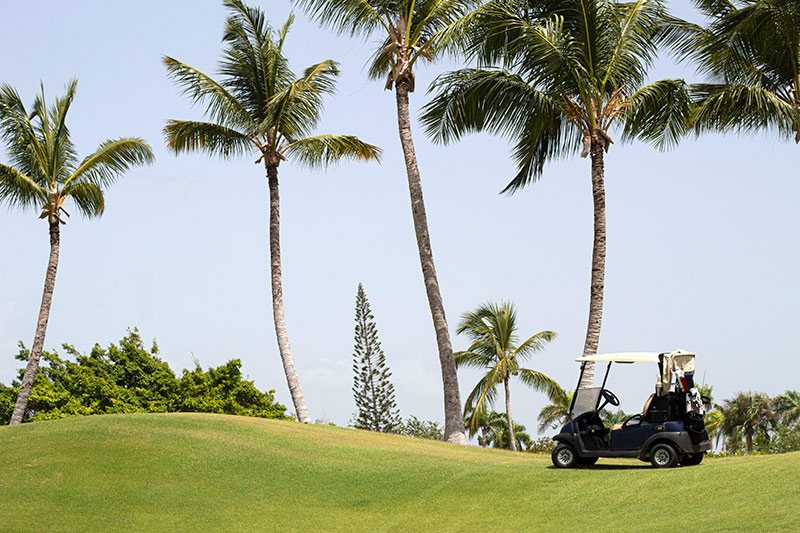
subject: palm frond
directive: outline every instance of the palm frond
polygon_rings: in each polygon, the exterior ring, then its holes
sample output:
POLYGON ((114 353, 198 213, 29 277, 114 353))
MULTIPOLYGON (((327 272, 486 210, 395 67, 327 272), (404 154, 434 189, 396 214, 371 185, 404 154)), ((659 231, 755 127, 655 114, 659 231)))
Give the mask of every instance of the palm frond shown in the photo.
POLYGON ((483 353, 479 353, 467 350, 468 351, 460 351, 454 353, 456 367, 459 368, 464 367, 468 367, 484 369, 491 366, 493 362, 493 358, 483 353))
POLYGON ((47 190, 35 182, 29 177, 12 167, 0 164, 0 203, 6 203, 11 206, 26 208, 27 207, 40 206, 47 200, 47 190))
POLYGON ((33 117, 28 114, 18 92, 11 85, 3 84, 0 88, 0 136, 5 142, 11 164, 20 171, 42 186, 48 186, 47 171, 47 154, 37 133, 38 128, 33 125, 33 117))
POLYGON ((303 76, 273 96, 267 103, 266 115, 256 131, 261 134, 266 134, 269 129, 274 128, 288 139, 295 139, 307 135, 317 124, 321 116, 323 105, 323 97, 335 93, 335 79, 340 72, 337 63, 331 60, 327 60, 307 68, 303 76))
POLYGON ((427 133, 435 142, 448 143, 459 140, 465 133, 485 131, 513 139, 531 118, 538 115, 549 117, 561 114, 555 99, 530 86, 521 76, 497 69, 462 69, 439 76, 431 85, 430 91, 438 91, 431 101, 423 107, 421 121, 427 133))
POLYGON ((163 56, 162 60, 168 72, 168 76, 177 83, 185 95, 189 97, 193 103, 205 103, 205 113, 213 120, 231 128, 247 131, 253 130, 256 125, 255 120, 238 100, 219 83, 209 76, 194 68, 168 56, 163 56))
POLYGON ((659 149, 666 149, 676 146, 689 129, 693 103, 686 83, 680 79, 664 79, 642 86, 627 99, 623 112, 624 120, 623 139, 639 138, 649 142, 659 149))
POLYGON ((614 42, 613 53, 603 66, 603 91, 608 83, 612 90, 626 85, 637 86, 642 83, 646 75, 646 68, 651 65, 656 56, 659 38, 664 31, 664 25, 667 17, 660 0, 637 0, 633 2, 618 4, 619 18, 614 33, 614 42))
POLYGON ((386 18, 386 9, 381 10, 382 5, 388 3, 381 0, 293 0, 295 4, 302 7, 310 18, 341 34, 369 36, 374 30, 382 27, 388 34, 392 22, 386 18))
POLYGON ((62 199, 71 198, 77 207, 79 212, 88 218, 98 217, 103 214, 105 206, 103 190, 95 183, 87 181, 74 181, 64 187, 61 193, 62 199))
POLYGON ((693 115, 692 120, 696 132, 701 133, 706 131, 739 132, 749 132, 761 129, 772 129, 790 138, 799 126, 800 128, 800 109, 769 91, 758 87, 735 84, 731 85, 717 84, 696 84, 691 87, 691 93, 698 103, 693 115))
POLYGON ((517 141, 512 150, 512 158, 516 163, 518 172, 501 192, 511 194, 536 181, 541 177, 545 164, 553 159, 562 158, 578 153, 584 133, 579 129, 572 126, 564 114, 560 113, 554 113, 549 115, 531 116, 522 129, 518 134, 517 141))
MULTIPOLYGON (((465 410, 479 411, 493 405, 497 394, 497 387, 503 380, 497 366, 488 372, 481 378, 465 400, 465 410)), ((474 422, 472 429, 478 428, 474 422)))
POLYGON ((529 369, 522 368, 518 370, 518 377, 525 385, 537 391, 546 393, 551 396, 556 392, 561 390, 556 381, 543 373, 529 369))
POLYGON ((120 139, 104 141, 95 152, 86 157, 78 167, 65 182, 65 185, 73 181, 84 183, 92 183, 102 188, 107 187, 115 182, 118 178, 132 167, 152 163, 154 159, 154 154, 145 140, 140 138, 120 138, 120 139))
POLYGON ((296 141, 285 148, 283 153, 295 161, 309 168, 316 168, 325 167, 345 159, 365 161, 380 160, 382 153, 380 148, 360 141, 357 137, 344 135, 335 135, 331 134, 311 137, 296 141))
POLYGON ((411 28, 410 45, 417 48, 417 56, 424 48, 434 53, 446 48, 453 49, 456 44, 453 40, 456 35, 453 30, 456 24, 465 25, 461 20, 482 4, 480 0, 425 0, 418 2, 412 21, 411 28))
POLYGON ((201 151, 214 156, 229 158, 247 153, 253 147, 250 137, 238 131, 216 124, 205 122, 169 120, 164 129, 164 133, 170 150, 177 154, 185 152, 201 151))
POLYGON ((513 351, 514 356, 519 360, 524 360, 534 353, 539 352, 544 350, 546 344, 553 341, 558 336, 554 331, 545 330, 535 334, 527 339, 513 351))

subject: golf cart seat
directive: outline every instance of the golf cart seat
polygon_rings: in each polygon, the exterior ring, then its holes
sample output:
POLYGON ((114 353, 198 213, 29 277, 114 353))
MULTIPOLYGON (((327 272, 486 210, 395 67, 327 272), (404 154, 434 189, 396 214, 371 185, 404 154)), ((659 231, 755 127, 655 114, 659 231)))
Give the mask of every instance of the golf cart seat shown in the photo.
POLYGON ((645 403, 643 408, 642 415, 646 418, 649 409, 654 397, 655 397, 655 393, 654 393, 649 396, 649 397, 645 403))
MULTIPOLYGON (((645 403, 642 412, 642 419, 645 420, 647 419, 647 413, 649 408, 655 395, 653 392, 650 396, 645 403)), ((624 422, 620 422, 615 424, 612 428, 612 430, 617 430, 622 429, 624 422)))

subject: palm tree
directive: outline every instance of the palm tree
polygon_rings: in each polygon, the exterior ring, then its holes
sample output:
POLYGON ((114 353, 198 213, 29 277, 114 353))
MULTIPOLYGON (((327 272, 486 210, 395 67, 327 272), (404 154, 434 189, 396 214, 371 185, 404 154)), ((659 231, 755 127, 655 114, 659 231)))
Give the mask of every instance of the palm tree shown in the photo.
POLYGON ((783 423, 787 426, 789 426, 800 420, 800 392, 792 390, 785 393, 775 398, 775 411, 781 418, 783 423))
POLYGON ((550 397, 551 403, 542 408, 538 416, 539 423, 538 430, 540 434, 550 428, 555 428, 559 425, 565 423, 569 417, 569 410, 572 400, 573 393, 565 391, 558 387, 550 397))
MULTIPOLYGON (((447 39, 461 38, 467 56, 477 60, 479 68, 465 68, 440 76, 431 86, 438 94, 425 106, 422 120, 433 141, 447 143, 460 139, 465 133, 485 131, 502 135, 514 141, 513 155, 519 170, 502 192, 512 193, 539 179, 546 162, 580 153, 581 157, 591 156, 591 178, 594 207, 594 236, 591 273, 589 317, 583 356, 597 353, 602 317, 606 246, 604 154, 613 142, 609 132, 617 127, 623 140, 642 139, 660 148, 672 146, 685 131, 691 102, 683 79, 664 79, 646 84, 647 70, 655 57, 658 41, 671 35, 662 31, 667 14, 659 0, 642 0, 628 4, 611 0, 549 0, 533 2, 526 0, 492 0, 451 29, 447 39)), ((580 387, 592 387, 594 379, 594 363, 586 363, 580 387)))
POLYGON ((706 405, 706 412, 704 418, 705 427, 711 441, 715 441, 715 446, 722 444, 722 451, 725 452, 725 443, 724 439, 725 433, 725 415, 723 411, 723 407, 713 401, 713 386, 708 384, 700 384, 697 388, 706 405))
POLYGON ((704 418, 705 426, 711 441, 715 441, 715 446, 718 446, 722 441, 722 451, 725 452, 725 443, 723 438, 725 434, 725 414, 720 408, 711 408, 706 414, 704 418))
POLYGON ((409 111, 409 95, 415 88, 414 68, 420 57, 431 62, 444 42, 437 38, 440 32, 453 24, 475 4, 477 0, 293 0, 303 7, 311 17, 340 32, 367 37, 380 32, 382 43, 375 54, 369 69, 370 78, 387 78, 386 90, 395 89, 399 134, 405 160, 415 232, 425 287, 436 336, 443 382, 445 415, 445 440, 460 444, 466 444, 457 375, 449 331, 435 268, 419 171, 411 131, 409 111))
POLYGON ((682 38, 673 43, 680 59, 692 59, 700 72, 708 76, 710 82, 691 86, 698 105, 692 118, 697 133, 708 131, 732 131, 747 132, 765 129, 777 131, 780 135, 800 143, 800 16, 800 3, 783 0, 694 0, 694 4, 711 21, 707 27, 676 20, 674 24, 676 31, 682 38))
POLYGON ((50 252, 41 304, 33 343, 10 422, 11 426, 21 423, 25 415, 29 397, 38 368, 44 342, 54 288, 60 248, 60 225, 65 224, 64 217, 70 217, 64 205, 69 198, 78 212, 89 218, 101 216, 104 211, 104 190, 132 167, 152 162, 153 154, 146 142, 139 138, 123 138, 105 141, 91 154, 80 161, 66 124, 66 118, 75 94, 77 79, 68 83, 64 96, 56 99, 50 107, 46 105, 44 86, 34 100, 30 113, 26 109, 17 91, 9 85, 0 85, 0 136, 5 143, 11 165, 0 164, 0 202, 16 207, 37 209, 40 219, 46 219, 49 227, 50 252))
MULTIPOLYGON (((517 315, 513 304, 505 302, 499 305, 492 303, 483 304, 474 311, 465 313, 457 330, 458 334, 465 333, 472 343, 467 350, 455 353, 455 360, 457 367, 467 366, 488 371, 477 384, 466 400, 465 412, 477 412, 494 403, 497 388, 502 384, 505 391, 505 402, 508 432, 512 450, 516 451, 510 399, 510 379, 514 376, 519 377, 522 382, 535 390, 543 391, 551 395, 556 391, 558 386, 551 378, 540 372, 520 367, 521 363, 543 349, 546 343, 552 341, 557 335, 551 331, 541 331, 518 345, 517 326, 517 315)), ((477 417, 470 417, 474 427, 469 427, 472 432, 476 431, 477 417)))
POLYGON ((336 62, 328 60, 309 67, 299 79, 293 74, 283 53, 283 45, 293 20, 292 15, 277 32, 270 26, 261 10, 249 7, 239 0, 227 0, 223 3, 231 13, 227 20, 223 40, 225 47, 219 70, 222 80, 217 81, 202 72, 171 57, 162 58, 168 72, 192 101, 204 103, 210 122, 169 120, 165 129, 168 147, 176 153, 201 151, 226 158, 252 153, 257 154, 256 164, 263 162, 268 179, 270 212, 269 233, 273 314, 279 351, 298 420, 307 424, 311 421, 291 353, 285 321, 282 291, 280 245, 280 213, 278 169, 281 162, 289 159, 311 168, 323 167, 342 159, 377 160, 381 149, 346 135, 310 135, 321 117, 323 96, 333 93, 335 79, 339 72, 336 62))
POLYGON ((500 440, 500 436, 497 429, 492 424, 492 420, 491 415, 496 415, 496 412, 489 413, 486 404, 477 409, 465 414, 465 427, 470 438, 476 435, 479 446, 484 447, 491 445, 494 442, 500 440))
POLYGON ((508 419, 505 413, 500 413, 493 411, 488 414, 487 421, 491 429, 491 433, 487 445, 491 445, 495 448, 509 449, 515 451, 520 450, 524 450, 530 447, 531 441, 530 435, 526 431, 526 427, 516 422, 513 423, 513 441, 510 437, 508 419))
POLYGON ((724 400, 723 409, 724 417, 723 430, 728 437, 728 448, 735 451, 741 447, 742 438, 745 439, 747 453, 753 452, 753 438, 756 433, 767 433, 772 426, 776 417, 772 409, 772 404, 767 394, 750 392, 744 393, 739 392, 732 400, 724 400))

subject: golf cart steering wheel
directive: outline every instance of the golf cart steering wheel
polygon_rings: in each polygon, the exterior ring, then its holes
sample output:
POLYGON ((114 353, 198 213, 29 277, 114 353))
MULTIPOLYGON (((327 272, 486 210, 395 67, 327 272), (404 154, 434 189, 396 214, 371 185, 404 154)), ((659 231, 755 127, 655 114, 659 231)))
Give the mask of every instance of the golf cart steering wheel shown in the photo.
POLYGON ((602 396, 606 402, 606 403, 616 407, 620 405, 620 401, 619 400, 614 393, 604 388, 601 393, 602 396))

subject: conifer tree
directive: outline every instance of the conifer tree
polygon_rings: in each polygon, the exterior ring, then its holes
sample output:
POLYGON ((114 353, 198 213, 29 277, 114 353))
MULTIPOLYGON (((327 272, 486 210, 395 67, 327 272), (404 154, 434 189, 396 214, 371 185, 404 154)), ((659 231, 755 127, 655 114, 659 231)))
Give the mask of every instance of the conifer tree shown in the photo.
POLYGON ((386 364, 385 357, 378 338, 377 328, 363 286, 359 284, 356 298, 354 364, 354 382, 353 391, 357 410, 353 425, 357 428, 383 432, 395 432, 400 428, 401 422, 394 396, 394 388, 390 381, 391 372, 386 364))

